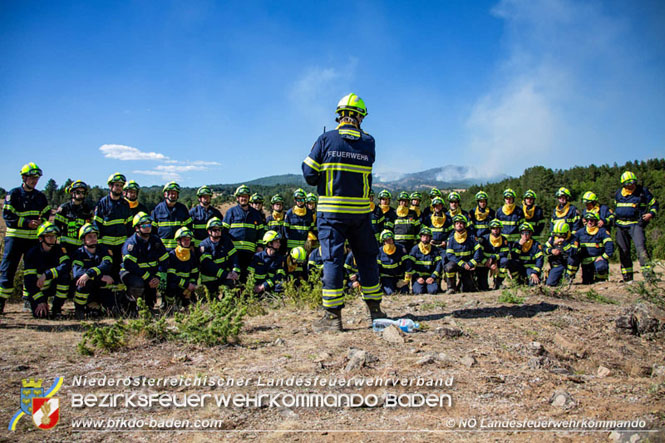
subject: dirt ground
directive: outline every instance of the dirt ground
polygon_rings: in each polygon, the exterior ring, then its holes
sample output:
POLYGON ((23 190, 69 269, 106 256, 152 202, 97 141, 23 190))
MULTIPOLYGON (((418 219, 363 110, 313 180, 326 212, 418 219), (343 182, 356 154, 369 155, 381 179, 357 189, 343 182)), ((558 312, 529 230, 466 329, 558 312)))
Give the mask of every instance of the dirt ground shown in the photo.
POLYGON ((211 438, 237 440, 333 441, 337 440, 382 441, 393 439, 416 441, 530 441, 535 438, 550 441, 662 441, 665 437, 665 346, 661 334, 636 336, 617 331, 614 320, 640 297, 616 281, 619 269, 612 268, 612 282, 593 285, 595 291, 618 304, 591 301, 585 296, 590 287, 575 284, 567 297, 560 298, 533 292, 519 305, 499 303, 500 291, 470 294, 387 297, 382 306, 392 317, 410 316, 421 323, 423 331, 394 337, 392 342, 369 328, 363 301, 356 298, 349 301, 343 315, 346 332, 320 335, 311 332, 310 325, 321 313, 284 307, 246 320, 237 344, 211 348, 171 342, 161 343, 138 342, 129 349, 110 354, 81 355, 76 351, 83 332, 78 322, 35 320, 16 303, 10 303, 0 321, 0 409, 3 423, 2 440, 23 441, 46 438, 58 440, 113 441, 125 435, 136 441, 206 441, 211 438), (74 394, 133 393, 217 394, 338 393, 376 395, 380 402, 359 407, 219 407, 213 402, 196 408, 148 407, 73 407, 74 394), (56 376, 64 377, 64 385, 57 395, 61 405, 61 420, 53 432, 36 429, 29 416, 22 417, 14 432, 6 431, 10 418, 18 409, 22 378, 42 378, 47 388, 56 376), (479 428, 490 420, 641 420, 649 432, 574 431, 479 428), (204 376, 238 380, 250 378, 249 386, 213 387, 72 387, 76 376, 119 378, 195 377, 204 376), (214 430, 130 429, 74 430, 72 421, 83 418, 166 419, 218 419, 214 430), (265 386, 268 379, 290 379, 378 379, 388 381, 394 378, 412 380, 413 386, 332 387, 324 386, 265 386), (387 407, 387 396, 401 394, 449 395, 453 406, 387 407), (415 386, 418 379, 452 381, 451 386, 415 386), (463 419, 476 419, 475 426, 464 429, 463 419))

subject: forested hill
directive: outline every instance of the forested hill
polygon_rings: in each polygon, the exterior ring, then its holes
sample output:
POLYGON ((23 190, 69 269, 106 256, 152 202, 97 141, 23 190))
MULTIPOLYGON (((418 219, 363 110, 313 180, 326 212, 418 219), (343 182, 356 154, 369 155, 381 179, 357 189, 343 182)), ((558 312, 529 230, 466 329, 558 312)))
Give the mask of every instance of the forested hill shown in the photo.
POLYGON ((491 207, 495 208, 502 204, 502 194, 504 189, 511 188, 518 194, 519 200, 527 189, 532 189, 538 194, 537 204, 544 207, 546 214, 550 215, 556 203, 554 195, 557 189, 562 186, 567 187, 572 193, 575 205, 581 210, 583 206, 581 200, 584 193, 589 190, 596 193, 601 203, 613 207, 615 193, 620 187, 620 175, 628 169, 636 174, 640 183, 648 188, 654 195, 661 206, 661 210, 657 217, 647 227, 647 242, 655 257, 665 258, 665 216, 663 216, 663 205, 665 201, 665 159, 652 159, 645 161, 633 161, 622 165, 580 166, 564 170, 554 170, 541 166, 536 166, 526 169, 520 177, 507 179, 482 186, 471 186, 462 196, 462 205, 466 210, 475 206, 474 195, 481 189, 488 193, 491 207))

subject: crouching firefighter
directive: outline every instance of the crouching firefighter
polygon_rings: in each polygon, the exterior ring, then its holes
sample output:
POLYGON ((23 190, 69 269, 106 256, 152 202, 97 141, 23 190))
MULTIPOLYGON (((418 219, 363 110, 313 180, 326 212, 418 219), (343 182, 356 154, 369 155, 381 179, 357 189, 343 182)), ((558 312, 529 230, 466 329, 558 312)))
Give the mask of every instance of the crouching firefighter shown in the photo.
POLYGON ((548 258, 550 269, 546 283, 547 286, 555 286, 559 284, 564 274, 566 283, 571 284, 577 270, 578 264, 577 260, 578 254, 578 243, 576 237, 572 235, 570 226, 563 218, 555 221, 552 235, 545 245, 545 253, 548 258))
POLYGON ((459 214, 453 217, 454 232, 450 236, 447 243, 446 256, 446 262, 444 267, 447 285, 447 289, 446 294, 452 294, 456 292, 460 289, 464 292, 475 292, 475 285, 473 279, 473 272, 482 260, 483 256, 483 251, 473 234, 467 230, 468 220, 465 215, 459 214), (459 272, 460 287, 458 287, 456 280, 459 272))
POLYGON ((256 253, 248 269, 249 273, 254 273, 254 293, 259 294, 263 294, 270 291, 281 292, 282 288, 282 283, 285 278, 284 260, 284 256, 279 254, 282 238, 280 234, 275 231, 268 231, 263 235, 264 250, 256 253))
POLYGON ((199 275, 199 260, 193 245, 194 232, 186 227, 182 227, 175 233, 175 239, 178 246, 169 252, 167 268, 167 287, 162 302, 162 309, 167 312, 172 312, 174 308, 181 307, 185 307, 192 303, 196 302, 195 292, 197 288, 197 283, 199 275))
POLYGON ((542 250, 542 246, 537 240, 533 239, 534 227, 528 222, 524 222, 519 227, 520 239, 511 245, 511 257, 508 264, 508 268, 512 279, 522 283, 527 282, 529 286, 537 286, 541 281, 541 275, 544 264, 544 255, 542 250))
POLYGON ((169 255, 160 237, 153 233, 153 220, 148 214, 141 212, 134 216, 133 221, 135 233, 126 240, 122 247, 122 265, 120 275, 121 280, 126 286, 130 305, 135 304, 139 298, 143 298, 148 308, 153 309, 156 302, 156 295, 160 282, 160 273, 164 273, 169 255))
POLYGON ((86 315, 97 316, 101 313, 94 305, 101 306, 112 312, 116 306, 110 286, 115 282, 110 275, 113 265, 112 253, 108 247, 98 243, 99 230, 96 225, 87 223, 80 228, 78 236, 83 245, 74 251, 72 258, 72 275, 75 288, 74 297, 76 319, 83 319, 86 315))
POLYGON ((502 223, 497 218, 488 223, 490 232, 484 235, 478 239, 483 251, 484 260, 476 270, 476 276, 479 290, 484 291, 489 290, 488 277, 491 273, 493 277, 493 289, 500 289, 507 272, 508 258, 510 247, 507 239, 502 234, 502 223))
POLYGON ((372 165, 375 159, 375 140, 359 127, 367 114, 365 103, 356 94, 349 94, 340 100, 337 107, 338 127, 319 136, 310 153, 305 159, 302 166, 304 177, 308 184, 318 187, 319 203, 317 210, 317 225, 323 261, 323 306, 326 314, 313 326, 316 331, 343 331, 341 314, 344 304, 344 244, 347 239, 358 265, 362 296, 368 306, 371 319, 386 317, 380 308, 382 296, 377 259, 378 247, 371 224, 369 194, 372 182, 372 165))
POLYGON ((431 230, 426 227, 422 227, 419 232, 420 242, 411 249, 406 266, 406 279, 412 281, 412 292, 417 295, 422 294, 436 294, 438 290, 438 280, 442 272, 442 259, 441 254, 438 248, 431 244, 432 234, 431 230))
POLYGON ((37 318, 45 318, 49 315, 48 298, 54 296, 50 317, 57 319, 62 316, 62 307, 67 298, 69 287, 70 259, 66 253, 66 249, 58 244, 59 229, 53 224, 45 221, 37 230, 38 244, 29 250, 25 256, 24 263, 24 290, 30 304, 33 316, 37 318))
POLYGON ((223 235, 223 223, 219 218, 214 217, 207 222, 208 238, 202 241, 199 247, 200 251, 200 264, 201 282, 208 290, 210 297, 215 298, 217 296, 220 286, 234 287, 238 281, 240 272, 238 261, 238 255, 229 235, 223 235))
POLYGON ((614 253, 614 244, 608 231, 603 227, 599 227, 600 217, 597 213, 589 211, 584 214, 584 227, 576 232, 576 235, 579 246, 579 259, 581 262, 583 284, 591 284, 595 281, 608 281, 609 261, 614 253))
POLYGON ((394 235, 392 231, 386 229, 381 234, 380 238, 383 243, 381 250, 380 248, 378 259, 380 271, 380 277, 382 288, 386 295, 391 295, 396 293, 403 294, 407 293, 409 289, 409 282, 405 280, 406 263, 409 257, 401 247, 397 247, 394 242, 394 235))

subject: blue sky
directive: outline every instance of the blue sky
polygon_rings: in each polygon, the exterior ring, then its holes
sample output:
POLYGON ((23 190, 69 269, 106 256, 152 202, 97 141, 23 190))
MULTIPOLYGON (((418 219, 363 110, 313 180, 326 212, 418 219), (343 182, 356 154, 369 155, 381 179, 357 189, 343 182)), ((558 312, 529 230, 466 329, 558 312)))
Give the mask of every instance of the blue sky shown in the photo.
POLYGON ((665 156, 665 2, 541 0, 384 2, 264 1, 4 1, 0 3, 0 147, 0 186, 8 189, 20 183, 19 168, 32 160, 60 184, 68 177, 102 185, 111 172, 120 171, 144 185, 162 184, 174 178, 186 186, 238 182, 268 175, 299 172, 301 162, 324 127, 333 128, 336 101, 353 90, 367 102, 369 114, 362 127, 377 138, 376 173, 382 177, 451 164, 471 166, 478 175, 517 174, 536 163, 555 168, 665 156))

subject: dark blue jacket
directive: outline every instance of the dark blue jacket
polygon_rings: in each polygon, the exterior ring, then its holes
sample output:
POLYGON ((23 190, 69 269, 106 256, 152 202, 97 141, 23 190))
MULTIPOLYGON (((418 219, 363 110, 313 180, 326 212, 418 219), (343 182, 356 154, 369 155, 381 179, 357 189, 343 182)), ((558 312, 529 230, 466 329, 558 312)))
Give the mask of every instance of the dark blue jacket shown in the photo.
POLYGON ((262 218, 259 212, 255 209, 249 206, 247 211, 243 210, 239 204, 229 209, 224 216, 223 223, 223 235, 229 235, 237 251, 245 251, 254 253, 257 245, 261 245, 264 228, 262 218))
POLYGON ((476 239, 490 233, 489 225, 489 222, 495 218, 495 211, 487 206, 483 212, 479 207, 477 207, 470 211, 469 210, 469 215, 470 227, 475 233, 476 239))
POLYGON ((311 210, 304 208, 306 210, 305 215, 300 216, 295 213, 293 207, 286 212, 283 225, 287 244, 287 248, 290 249, 300 246, 304 246, 307 240, 309 231, 316 232, 316 224, 314 220, 314 214, 311 210))
POLYGON ((647 188, 640 185, 638 185, 633 193, 627 196, 623 196, 621 188, 616 192, 615 197, 616 208, 615 213, 615 224, 620 227, 624 227, 633 224, 639 223, 643 214, 650 212, 656 217, 659 206, 655 198, 647 188))
POLYGON ((601 256, 609 261, 614 253, 614 244, 607 230, 602 227, 593 235, 589 233, 587 227, 584 227, 575 233, 579 247, 579 256, 581 259, 582 264, 588 264, 593 262, 597 256, 601 256))
POLYGON ((60 240, 61 244, 76 245, 81 245, 78 235, 78 231, 85 223, 92 222, 93 214, 93 209, 91 205, 88 201, 84 201, 80 204, 76 205, 71 201, 61 204, 56 213, 54 219, 54 224, 60 229, 61 235, 60 240))
MULTIPOLYGON (((602 204, 598 206, 597 212, 595 211, 603 223, 603 227, 609 232, 614 223, 614 219, 615 217, 614 213, 610 210, 608 206, 602 204)), ((588 211, 585 206, 583 210, 581 215, 581 219, 584 220, 584 216, 588 211)))
POLYGON ((191 229, 192 221, 189 212, 184 204, 178 202, 170 209, 166 202, 162 200, 155 208, 152 213, 152 217, 157 227, 157 234, 162 240, 166 248, 170 250, 176 247, 177 243, 175 239, 175 234, 178 229, 185 226, 191 229))
POLYGON ((44 194, 36 189, 29 192, 25 191, 22 186, 9 190, 6 196, 3 211, 3 217, 7 227, 6 236, 11 237, 36 240, 36 229, 32 229, 28 228, 28 223, 32 220, 39 220, 41 224, 49 219, 51 209, 44 194))
POLYGON ((240 274, 240 269, 238 266, 238 257, 236 249, 228 236, 223 236, 216 244, 209 238, 202 241, 199 246, 200 254, 200 265, 201 281, 204 283, 219 280, 224 280, 230 271, 234 271, 240 274))
POLYGON ((411 250, 406 261, 406 273, 410 275, 413 281, 421 277, 426 279, 431 277, 432 278, 437 279, 441 276, 442 270, 442 260, 440 251, 436 246, 432 245, 429 254, 425 254, 421 251, 417 243, 411 250))
POLYGON ((166 263, 168 259, 168 253, 162 241, 158 236, 153 234, 146 240, 142 239, 136 232, 126 240, 122 247, 122 271, 130 273, 141 278, 147 282, 153 278, 158 277, 158 272, 166 272, 166 263))
POLYGON ((221 212, 210 204, 207 208, 199 204, 190 209, 189 214, 192 221, 192 230, 194 234, 194 245, 199 246, 200 242, 208 238, 207 228, 206 230, 207 223, 211 218, 216 217, 223 221, 223 216, 221 212))
POLYGON ((193 246, 190 249, 190 256, 188 260, 182 260, 177 257, 176 253, 176 249, 170 250, 167 262, 167 287, 170 288, 184 290, 191 284, 196 285, 199 277, 199 260, 197 256, 196 251, 193 246))
POLYGON ((379 253, 377 260, 381 277, 391 277, 403 279, 406 271, 406 263, 410 257, 397 245, 393 254, 388 254, 385 252, 383 247, 379 248, 379 253))
POLYGON ((574 205, 570 204, 567 212, 562 216, 557 216, 556 211, 557 211, 558 203, 555 207, 552 212, 552 216, 550 220, 550 232, 553 230, 554 224, 557 220, 565 220, 568 225, 570 226, 571 232, 577 231, 581 226, 581 221, 578 209, 574 205))
POLYGON ((319 202, 316 211, 328 218, 343 219, 347 218, 366 217, 370 212, 369 192, 372 184, 372 166, 375 160, 375 142, 373 137, 361 130, 350 124, 341 124, 334 130, 328 131, 321 135, 314 144, 309 156, 303 161, 302 168, 304 177, 308 184, 318 187, 319 202))
POLYGON ((277 253, 274 253, 271 257, 265 250, 255 254, 249 267, 249 272, 253 271, 256 285, 266 284, 268 288, 274 288, 276 284, 284 280, 285 276, 284 263, 284 256, 277 253))
POLYGON ((446 255, 446 261, 449 262, 455 263, 459 266, 462 266, 467 263, 473 268, 483 261, 483 250, 478 242, 471 232, 467 228, 467 238, 463 243, 459 243, 455 238, 454 232, 450 234, 447 242, 446 255))
POLYGON ((539 236, 543 232, 545 225, 545 218, 543 210, 540 206, 534 204, 534 208, 532 217, 530 219, 525 209, 524 203, 522 207, 524 216, 524 221, 529 222, 534 227, 534 231, 533 236, 539 236))
POLYGON ((526 268, 530 268, 539 274, 541 273, 544 265, 544 255, 542 250, 542 246, 537 240, 533 240, 532 244, 528 251, 524 252, 518 242, 514 242, 512 245, 511 254, 511 259, 520 263, 526 268))
MULTIPOLYGON (((443 224, 440 226, 435 226, 433 218, 436 214, 430 212, 428 216, 423 218, 423 224, 428 227, 429 227, 432 232, 432 243, 435 245, 440 246, 447 241, 451 231, 453 230, 452 220, 443 211, 441 216, 444 217, 443 224)), ((445 247, 443 251, 445 253, 445 247)))
POLYGON ((73 279, 76 280, 86 273, 93 281, 101 276, 110 274, 113 262, 112 252, 104 245, 98 244, 95 249, 95 253, 90 253, 85 246, 78 247, 72 256, 72 271, 73 279))
POLYGON ((510 248, 508 240, 505 236, 501 235, 501 244, 497 247, 492 244, 490 240, 491 233, 489 233, 479 238, 479 243, 482 249, 484 259, 488 259, 491 258, 498 262, 502 258, 507 258, 510 252, 510 248))
MULTIPOLYGON (((48 287, 52 289, 54 284, 59 283, 55 291, 65 297, 68 291, 68 284, 63 285, 62 282, 68 283, 68 279, 71 266, 71 262, 68 256, 65 248, 57 244, 48 251, 43 250, 40 243, 30 249, 26 254, 24 258, 24 287, 28 297, 34 301, 41 300, 44 296, 43 290, 48 287), (41 289, 37 287, 37 282, 39 274, 44 274, 46 279, 45 286, 41 289)), ((42 301, 46 301, 45 297, 42 301)))
POLYGON ((99 243, 109 246, 118 246, 123 244, 132 233, 131 227, 132 219, 128 202, 123 198, 116 200, 111 199, 110 194, 100 199, 95 208, 94 220, 99 230, 99 243))
POLYGON ((517 204, 509 216, 505 213, 502 206, 496 210, 496 218, 501 221, 503 226, 502 230, 502 234, 505 235, 509 242, 513 242, 520 239, 519 227, 524 221, 524 214, 521 207, 517 206, 517 204))
POLYGON ((311 274, 313 270, 323 270, 323 260, 321 254, 321 247, 317 248, 312 250, 308 257, 307 266, 307 270, 308 274, 311 274))

